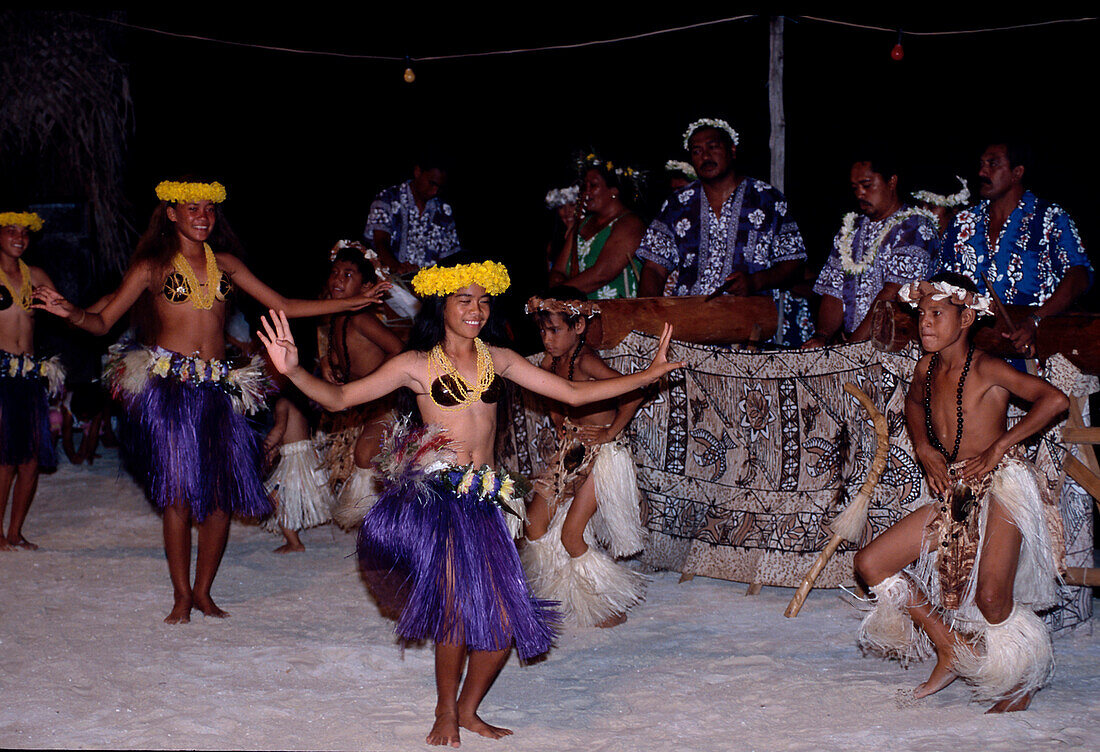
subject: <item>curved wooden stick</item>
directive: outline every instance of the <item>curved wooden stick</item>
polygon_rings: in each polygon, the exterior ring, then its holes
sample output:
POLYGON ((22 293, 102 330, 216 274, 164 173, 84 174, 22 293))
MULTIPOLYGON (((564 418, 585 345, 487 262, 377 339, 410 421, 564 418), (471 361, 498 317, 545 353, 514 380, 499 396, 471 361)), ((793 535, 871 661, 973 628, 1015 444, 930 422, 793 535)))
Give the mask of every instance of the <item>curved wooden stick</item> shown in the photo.
POLYGON ((871 466, 864 482, 848 506, 829 526, 833 535, 804 578, 784 613, 789 619, 797 616, 805 600, 821 572, 844 540, 854 541, 858 539, 866 523, 867 514, 874 489, 886 467, 889 451, 888 420, 875 406, 867 395, 852 383, 845 383, 844 390, 858 401, 872 420, 876 435, 876 450, 871 466))

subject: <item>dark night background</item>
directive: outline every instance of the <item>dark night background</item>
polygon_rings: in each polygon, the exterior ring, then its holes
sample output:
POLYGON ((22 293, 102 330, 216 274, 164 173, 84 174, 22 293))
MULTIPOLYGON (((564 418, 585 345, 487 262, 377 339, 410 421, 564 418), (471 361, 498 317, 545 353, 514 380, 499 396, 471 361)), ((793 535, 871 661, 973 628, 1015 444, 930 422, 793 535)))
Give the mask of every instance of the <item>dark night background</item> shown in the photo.
MULTIPOLYGON (((135 122, 127 156, 127 187, 137 228, 145 228, 158 180, 188 173, 216 177, 228 186, 227 216, 247 247, 249 264, 261 277, 288 295, 315 296, 325 272, 328 248, 339 238, 359 238, 373 194, 408 177, 417 147, 443 146, 454 163, 446 195, 454 206, 463 245, 508 262, 521 287, 535 284, 550 223, 542 196, 573 179, 572 154, 593 147, 617 162, 651 169, 648 212, 663 199, 663 162, 685 158, 679 143, 685 124, 699 117, 725 117, 740 131, 739 170, 768 180, 768 22, 766 16, 605 46, 415 64, 416 83, 403 82, 404 62, 341 59, 228 46, 115 27, 113 53, 128 64, 135 122)), ((904 37, 905 59, 890 59, 896 33, 854 29, 788 17, 785 36, 786 193, 805 237, 815 273, 845 212, 854 208, 846 181, 853 145, 871 139, 892 141, 912 176, 936 169, 968 178, 976 197, 976 162, 988 133, 1008 128, 1027 135, 1037 152, 1032 188, 1068 208, 1088 245, 1096 238, 1097 170, 1093 120, 1084 111, 1094 95, 1096 21, 959 36, 904 37)), ((752 12, 727 5, 718 10, 639 14, 597 6, 513 6, 510 12, 436 10, 425 7, 379 15, 377 8, 343 12, 298 8, 296 13, 184 12, 174 5, 127 11, 123 18, 130 24, 245 43, 362 54, 420 57, 591 41, 752 12)), ((953 30, 1032 22, 1076 15, 1047 4, 1041 12, 962 13, 818 12, 831 18, 916 31, 953 30)), ((23 195, 7 180, 2 195, 13 206, 67 197, 23 195)))

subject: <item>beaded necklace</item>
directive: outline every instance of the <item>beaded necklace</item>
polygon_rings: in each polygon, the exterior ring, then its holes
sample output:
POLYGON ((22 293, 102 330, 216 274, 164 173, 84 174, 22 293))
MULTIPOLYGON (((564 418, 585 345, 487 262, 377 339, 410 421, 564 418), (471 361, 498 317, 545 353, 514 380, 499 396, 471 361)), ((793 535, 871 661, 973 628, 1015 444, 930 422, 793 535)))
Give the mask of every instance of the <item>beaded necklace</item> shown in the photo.
POLYGON ((31 283, 31 276, 28 266, 20 259, 18 263, 21 279, 21 284, 18 292, 14 287, 4 272, 0 269, 0 282, 11 294, 13 299, 25 310, 30 310, 33 294, 33 287, 31 283))
POLYGON ((438 408, 448 412, 459 411, 465 409, 479 400, 495 379, 495 371, 492 358, 487 346, 479 338, 475 338, 474 342, 477 353, 477 383, 472 385, 464 378, 444 351, 441 344, 435 346, 429 353, 428 368, 429 383, 434 383, 438 376, 448 375, 452 382, 446 386, 458 404, 452 406, 442 405, 436 398, 432 389, 428 390, 429 396, 438 408))
POLYGON ((220 280, 220 273, 214 253, 208 244, 204 243, 206 274, 207 281, 205 285, 199 283, 196 275, 191 265, 182 254, 177 253, 173 260, 173 265, 177 272, 183 277, 191 292, 190 301, 194 308, 206 310, 211 308, 216 298, 220 280))
POLYGON ((926 429, 930 443, 945 457, 949 465, 955 462, 959 452, 964 422, 962 402, 964 385, 971 363, 975 345, 971 344, 969 348, 964 366, 960 376, 956 392, 957 432, 952 452, 949 454, 936 435, 933 426, 931 415, 931 386, 932 374, 939 360, 939 353, 933 353, 925 379, 924 390, 924 402, 926 429))

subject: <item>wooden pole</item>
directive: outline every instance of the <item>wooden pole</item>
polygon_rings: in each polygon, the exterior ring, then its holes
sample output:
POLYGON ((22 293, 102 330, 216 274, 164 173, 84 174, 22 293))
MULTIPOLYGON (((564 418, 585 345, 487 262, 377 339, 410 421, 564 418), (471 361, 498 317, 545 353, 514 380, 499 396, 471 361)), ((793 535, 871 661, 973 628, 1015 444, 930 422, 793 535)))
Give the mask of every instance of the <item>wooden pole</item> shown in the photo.
POLYGON ((771 130, 769 139, 770 157, 770 180, 772 185, 780 191, 784 191, 785 175, 785 145, 786 139, 785 126, 783 70, 784 46, 784 18, 781 16, 771 17, 769 24, 769 46, 770 50, 768 87, 771 130))

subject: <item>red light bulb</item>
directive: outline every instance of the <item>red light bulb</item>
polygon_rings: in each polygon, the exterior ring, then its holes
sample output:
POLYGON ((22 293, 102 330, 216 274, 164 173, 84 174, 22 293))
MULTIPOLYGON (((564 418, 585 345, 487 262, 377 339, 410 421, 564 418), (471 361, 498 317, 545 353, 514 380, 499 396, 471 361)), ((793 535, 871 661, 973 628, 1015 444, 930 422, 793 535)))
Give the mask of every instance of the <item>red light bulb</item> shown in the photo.
POLYGON ((904 48, 900 42, 893 47, 891 51, 890 56, 894 61, 901 61, 904 57, 904 48))

